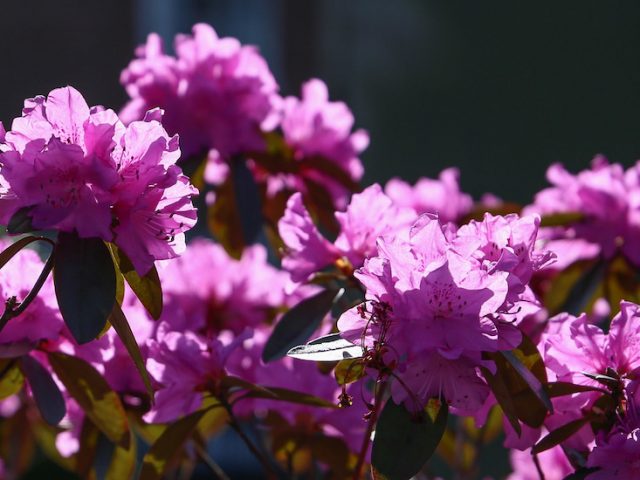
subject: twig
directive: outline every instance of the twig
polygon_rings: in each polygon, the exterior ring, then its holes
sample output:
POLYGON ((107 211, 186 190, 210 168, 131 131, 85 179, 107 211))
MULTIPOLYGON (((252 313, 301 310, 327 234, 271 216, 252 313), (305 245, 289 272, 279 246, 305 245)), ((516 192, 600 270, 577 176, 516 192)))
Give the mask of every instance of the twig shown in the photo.
POLYGON ((359 480, 362 474, 366 456, 371 440, 371 436, 377 420, 383 396, 385 392, 386 382, 377 382, 376 385, 377 389, 373 407, 367 426, 362 445, 354 472, 353 480, 359 480))

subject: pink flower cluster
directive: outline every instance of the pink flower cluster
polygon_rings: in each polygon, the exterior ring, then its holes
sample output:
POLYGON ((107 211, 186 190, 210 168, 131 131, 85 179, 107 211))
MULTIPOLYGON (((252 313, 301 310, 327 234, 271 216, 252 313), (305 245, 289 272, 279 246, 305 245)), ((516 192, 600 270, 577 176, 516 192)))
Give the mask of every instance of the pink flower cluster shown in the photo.
POLYGON ((471 414, 481 406, 489 393, 487 385, 479 375, 478 367, 491 365, 482 359, 482 353, 515 348, 520 341, 520 333, 513 322, 537 304, 526 285, 533 272, 548 263, 553 257, 533 250, 539 223, 538 217, 494 217, 487 214, 482 222, 473 222, 456 230, 443 226, 435 216, 422 215, 405 234, 378 238, 377 255, 368 258, 354 276, 366 287, 366 306, 358 306, 344 313, 338 321, 338 327, 344 337, 357 343, 362 342, 370 349, 382 348, 381 355, 385 364, 395 370, 396 381, 392 383, 392 398, 413 410, 421 409, 431 397, 444 398, 461 414, 471 414))
POLYGON ((0 221, 6 225, 17 212, 25 212, 35 229, 75 232, 81 237, 98 237, 117 244, 131 259, 138 272, 144 274, 150 269, 155 260, 173 258, 185 249, 184 232, 195 224, 196 213, 190 198, 197 192, 175 164, 180 155, 177 137, 169 137, 160 122, 162 114, 157 110, 148 112, 144 119, 124 126, 113 111, 97 107, 90 108, 77 90, 67 87, 54 90, 47 97, 39 96, 25 101, 22 117, 16 118, 0 146, 0 221))

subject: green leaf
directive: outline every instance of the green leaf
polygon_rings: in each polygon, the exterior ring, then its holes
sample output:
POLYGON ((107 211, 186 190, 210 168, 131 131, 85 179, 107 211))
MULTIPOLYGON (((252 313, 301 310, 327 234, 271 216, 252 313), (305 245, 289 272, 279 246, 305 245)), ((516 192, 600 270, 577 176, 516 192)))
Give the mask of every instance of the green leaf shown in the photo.
POLYGON ((16 211, 9 220, 7 226, 7 233, 12 234, 28 233, 34 230, 30 214, 34 207, 32 206, 26 206, 28 207, 23 207, 16 211))
POLYGON ((187 440, 199 422, 210 409, 199 410, 169 425, 151 447, 144 457, 143 464, 139 480, 160 480, 169 466, 178 455, 182 446, 187 440))
POLYGON ((97 480, 106 480, 108 470, 113 458, 115 446, 103 433, 99 433, 96 446, 95 455, 93 462, 93 466, 97 480))
POLYGON ((338 332, 320 337, 303 345, 297 346, 291 349, 286 355, 290 357, 309 361, 323 361, 328 362, 339 361, 344 359, 361 358, 364 354, 364 349, 360 346, 354 344, 342 338, 338 332))
POLYGON ((390 399, 386 404, 378 420, 372 450, 372 466, 382 475, 390 480, 402 480, 409 479, 419 472, 435 451, 445 431, 448 413, 447 403, 442 403, 434 418, 426 412, 421 412, 417 415, 413 415, 402 405, 397 405, 390 399))
POLYGON ((211 231, 231 256, 235 258, 240 258, 245 247, 255 242, 262 228, 263 221, 259 191, 252 174, 249 170, 244 159, 233 159, 230 163, 231 172, 226 180, 215 192, 215 202, 208 210, 208 222, 211 231))
POLYGON ((550 315, 555 315, 561 312, 566 312, 576 315, 589 310, 591 305, 599 295, 599 290, 603 281, 606 264, 600 260, 595 261, 589 260, 575 262, 558 274, 552 281, 550 286, 544 296, 544 304, 550 315))
POLYGON ((12 359, 0 359, 0 399, 4 399, 19 392, 22 388, 24 384, 24 376, 21 371, 18 364, 15 359, 11 358, 12 359))
POLYGON ((339 362, 336 367, 334 373, 336 380, 339 385, 346 385, 354 382, 365 376, 365 363, 358 359, 346 359, 339 362))
POLYGON ((55 373, 65 386, 70 395, 76 400, 87 416, 108 439, 125 449, 129 447, 130 438, 128 420, 119 396, 112 390, 99 372, 92 366, 86 362, 76 357, 51 351, 48 355, 49 361, 55 373))
POLYGON ((264 391, 265 390, 269 392, 259 391, 253 391, 246 397, 263 398, 313 406, 336 409, 338 406, 322 398, 305 393, 284 388, 267 386, 263 386, 264 391))
POLYGON ((56 295, 62 316, 77 342, 81 344, 86 343, 96 338, 104 328, 116 302, 116 277, 112 259, 109 251, 103 241, 97 238, 80 239, 76 234, 60 232, 55 252, 54 274, 53 275, 56 295))
POLYGON ((66 414, 66 408, 63 396, 48 370, 43 367, 38 361, 29 355, 21 356, 19 362, 20 368, 27 379, 37 406, 44 420, 51 425, 57 425, 66 414))
POLYGON ((597 387, 590 386, 584 385, 578 385, 567 382, 551 382, 543 386, 545 389, 549 397, 552 398, 585 392, 602 391, 597 387))
POLYGON ((640 304, 640 282, 639 273, 623 256, 617 256, 609 263, 604 281, 605 285, 604 291, 605 297, 612 309, 611 313, 612 317, 619 309, 620 301, 625 300, 640 304))
POLYGON ((131 433, 130 447, 127 450, 115 444, 111 462, 106 475, 106 480, 118 480, 134 478, 133 475, 135 470, 137 457, 137 447, 135 439, 131 433))
POLYGON ((549 398, 543 386, 548 383, 544 364, 541 355, 531 340, 523 334, 521 344, 513 351, 485 352, 485 357, 494 360, 497 370, 496 374, 492 375, 487 369, 482 369, 484 375, 505 414, 518 434, 521 428, 515 426, 514 418, 517 418, 527 425, 534 428, 541 426, 547 414, 553 408, 549 398))
POLYGON ((290 349, 307 341, 320 325, 324 317, 330 312, 333 305, 343 294, 344 290, 327 289, 301 301, 284 314, 273 330, 262 352, 262 360, 266 363, 283 358, 290 349))
POLYGON ((584 426, 589 423, 591 419, 589 416, 586 416, 567 423, 552 431, 543 438, 535 445, 532 448, 532 453, 536 454, 547 450, 557 445, 566 440, 580 430, 584 426))
POLYGON ((161 285, 158 273, 155 265, 144 276, 140 277, 130 260, 123 251, 113 244, 107 244, 114 262, 119 271, 124 277, 131 288, 150 315, 155 319, 159 319, 162 312, 163 304, 163 297, 161 285))
POLYGON ((152 404, 154 400, 154 394, 150 378, 145 366, 139 347, 123 311, 118 303, 115 303, 112 313, 109 320, 121 340, 140 375, 152 404))

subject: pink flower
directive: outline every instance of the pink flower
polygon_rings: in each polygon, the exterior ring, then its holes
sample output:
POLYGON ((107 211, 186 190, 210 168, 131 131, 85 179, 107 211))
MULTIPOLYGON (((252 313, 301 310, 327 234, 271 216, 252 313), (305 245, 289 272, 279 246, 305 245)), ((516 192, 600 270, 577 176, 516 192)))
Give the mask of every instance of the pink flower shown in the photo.
MULTIPOLYGON (((0 344, 7 346, 13 344, 24 345, 25 348, 34 347, 42 340, 56 340, 63 329, 63 324, 56 300, 51 277, 49 277, 37 296, 23 313, 9 321, 0 333, 0 344)), ((0 298, 4 300, 15 297, 18 303, 22 301, 32 288, 42 270, 44 264, 35 251, 28 249, 23 249, 8 262, 0 271, 0 298)), ((6 249, 11 243, 4 241, 0 241, 0 251, 6 249)))
POLYGON ((260 131, 273 129, 277 123, 279 98, 277 94, 278 87, 265 61, 253 47, 243 46, 235 38, 219 38, 213 28, 205 24, 195 24, 192 35, 177 35, 175 39, 175 58, 163 53, 162 42, 157 34, 148 35, 147 43, 136 50, 136 57, 122 73, 121 80, 131 98, 121 113, 121 117, 126 123, 143 118, 147 110, 157 107, 165 109, 164 125, 171 134, 179 134, 184 156, 188 157, 215 148, 225 157, 232 154, 263 149, 265 145, 260 131))
POLYGON ((280 234, 286 246, 283 267, 290 272, 294 281, 302 281, 314 273, 344 257, 355 267, 360 267, 366 258, 376 254, 376 240, 383 235, 395 235, 409 227, 416 218, 412 210, 398 207, 383 193, 379 185, 375 184, 352 196, 351 201, 344 212, 337 212, 335 216, 340 226, 340 232, 333 245, 319 233, 303 203, 301 193, 296 193, 289 199, 285 213, 278 224, 280 234))
POLYGON ((114 112, 100 107, 89 108, 79 92, 70 87, 53 90, 47 98, 39 97, 26 101, 22 117, 14 120, 11 131, 6 134, 6 143, 0 147, 0 220, 6 223, 20 208, 27 208, 34 228, 77 232, 80 237, 97 237, 107 241, 113 241, 125 251, 140 274, 145 274, 156 260, 176 257, 184 248, 184 232, 195 224, 196 212, 190 198, 197 192, 175 164, 180 155, 177 137, 170 138, 159 121, 163 113, 158 110, 148 112, 144 120, 125 127, 114 112))
POLYGON ((459 182, 459 170, 455 168, 448 168, 441 172, 438 179, 420 178, 413 187, 397 177, 388 181, 385 187, 385 192, 397 206, 414 209, 417 214, 429 213, 436 214, 442 222, 451 222, 456 223, 472 210, 473 204, 471 196, 460 191, 459 182))
POLYGON ((551 215, 561 213, 581 214, 585 217, 565 227, 554 227, 543 229, 542 237, 548 241, 547 248, 557 253, 561 262, 554 268, 562 268, 567 265, 569 260, 573 261, 583 258, 592 258, 601 253, 606 258, 611 258, 619 250, 635 265, 640 265, 640 245, 638 241, 640 229, 640 166, 636 165, 625 171, 620 164, 609 164, 604 157, 598 156, 593 159, 592 168, 573 175, 568 172, 559 164, 552 165, 547 172, 547 178, 553 186, 543 190, 536 195, 534 203, 525 209, 524 213, 537 213, 541 215, 551 215), (562 256, 569 252, 568 261, 562 256))
MULTIPOLYGON (((564 452, 560 446, 556 446, 537 455, 540 466, 546 480, 562 480, 569 475, 573 473, 574 469, 569 462, 564 452)), ((511 464, 514 470, 506 480, 539 480, 540 476, 534 462, 533 457, 530 451, 524 451, 512 450, 510 455, 511 459, 511 464)))
MULTIPOLYGON (((360 181, 365 171, 358 156, 368 147, 369 137, 363 129, 352 132, 354 121, 353 114, 344 102, 330 102, 326 84, 318 79, 311 79, 302 86, 302 98, 288 97, 284 99, 282 120, 281 125, 285 141, 292 150, 293 159, 302 163, 301 176, 322 184, 331 194, 338 206, 343 206, 348 193, 341 184, 321 169, 315 168, 312 162, 304 161, 320 158, 332 163, 354 182, 360 181)), ((294 190, 305 191, 304 183, 296 182, 294 190)))

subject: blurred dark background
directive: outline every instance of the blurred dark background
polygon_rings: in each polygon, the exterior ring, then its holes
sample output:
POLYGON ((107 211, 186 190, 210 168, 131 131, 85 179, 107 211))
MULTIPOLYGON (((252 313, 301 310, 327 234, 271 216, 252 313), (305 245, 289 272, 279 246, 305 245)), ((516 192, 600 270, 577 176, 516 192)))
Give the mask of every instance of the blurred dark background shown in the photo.
POLYGON ((477 2, 442 0, 350 0, 305 1, 301 0, 83 0, 5 2, 0 20, 2 71, 0 78, 0 117, 7 125, 18 114, 23 99, 69 83, 80 89, 91 104, 104 104, 118 109, 126 99, 117 77, 148 32, 159 31, 170 45, 175 32, 187 32, 195 21, 209 21, 220 34, 260 46, 285 94, 298 94, 300 82, 317 75, 328 83, 332 97, 346 101, 355 113, 358 125, 369 130, 373 141, 364 156, 368 182, 384 181, 395 174, 412 180, 421 175, 434 176, 445 166, 456 165, 462 169, 462 187, 476 196, 490 190, 504 198, 524 202, 544 184, 544 171, 550 162, 561 161, 573 169, 584 168, 597 152, 628 165, 640 157, 640 3, 617 1, 513 2, 509 1, 477 2))

